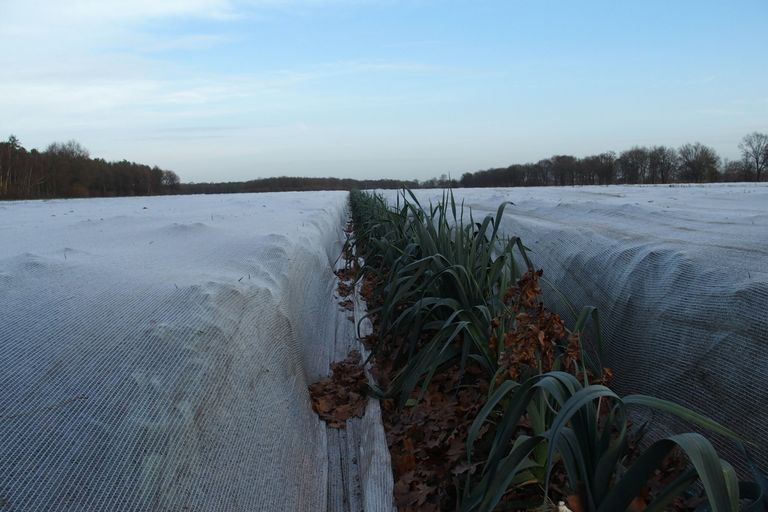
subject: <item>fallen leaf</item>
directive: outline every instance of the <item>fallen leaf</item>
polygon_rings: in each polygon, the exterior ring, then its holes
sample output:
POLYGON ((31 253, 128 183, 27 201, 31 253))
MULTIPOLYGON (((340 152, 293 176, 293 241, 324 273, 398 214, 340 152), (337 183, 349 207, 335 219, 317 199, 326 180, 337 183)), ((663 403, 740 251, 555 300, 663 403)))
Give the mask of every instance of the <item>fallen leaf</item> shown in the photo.
POLYGON ((309 386, 309 390, 313 409, 323 421, 333 428, 345 428, 347 419, 354 417, 362 417, 366 408, 368 383, 364 370, 360 363, 361 359, 359 352, 353 350, 344 361, 331 363, 331 376, 321 380, 309 386))

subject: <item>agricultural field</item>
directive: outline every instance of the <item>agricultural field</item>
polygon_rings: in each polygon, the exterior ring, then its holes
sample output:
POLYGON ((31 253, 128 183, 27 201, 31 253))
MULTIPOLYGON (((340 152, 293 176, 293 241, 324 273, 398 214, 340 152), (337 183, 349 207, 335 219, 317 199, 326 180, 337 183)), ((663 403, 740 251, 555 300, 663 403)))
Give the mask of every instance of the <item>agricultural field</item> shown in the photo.
POLYGON ((308 510, 327 492, 324 431, 310 406, 306 386, 326 372, 332 356, 325 341, 334 337, 333 265, 341 250, 347 193, 338 192, 0 202, 0 312, 0 510, 138 510, 308 510))
MULTIPOLYGON (((394 332, 417 350, 378 348, 369 336, 384 414, 396 473, 420 473, 392 447, 408 437, 395 411, 454 400, 467 422, 455 427, 463 438, 447 448, 458 460, 474 453, 475 463, 444 469, 465 490, 455 496, 465 510, 492 510, 492 494, 507 488, 478 464, 511 462, 488 447, 512 442, 512 430, 497 433, 492 427, 527 388, 513 383, 529 374, 495 352, 516 327, 504 289, 521 314, 537 316, 563 344, 549 354, 541 386, 561 390, 606 384, 620 396, 640 393, 682 405, 717 422, 659 407, 640 407, 632 421, 650 423, 649 442, 677 432, 702 431, 725 460, 742 457, 732 432, 750 442, 758 467, 768 468, 765 377, 768 287, 768 186, 735 184, 698 186, 454 189, 454 205, 442 191, 381 192, 390 207, 409 201, 412 217, 424 222, 416 227, 358 194, 350 228, 347 192, 284 193, 0 202, 0 510, 336 510, 346 510, 351 496, 366 510, 391 510, 391 506, 367 499, 363 489, 337 492, 363 455, 350 457, 343 446, 379 442, 359 421, 345 431, 331 432, 315 414, 307 388, 347 353, 346 341, 366 316, 348 296, 358 276, 379 336, 394 332), (455 302, 433 300, 422 324, 423 292, 436 284, 416 245, 400 245, 387 223, 407 233, 440 228, 435 249, 462 263, 485 287, 461 289, 480 306, 440 318, 455 302), (405 272, 388 286, 382 270, 405 272), (352 278, 343 294, 334 273, 352 278), (472 383, 460 394, 451 388, 466 377, 472 383), (424 214, 442 199, 438 217, 424 214), (585 349, 577 355, 568 344, 582 341, 585 349), (404 366, 387 368, 386 354, 404 366), (419 338, 412 333, 436 333, 434 339, 419 338), (455 362, 455 373, 436 371, 455 362), (548 311, 538 308, 539 293, 548 311), (428 351, 438 355, 433 368, 428 351)), ((535 465, 525 465, 524 482, 543 481, 550 471, 541 431, 510 446, 513 451, 529 445, 535 465)), ((429 491, 416 476, 395 481, 395 490, 417 504, 400 510, 430 510, 429 491)), ((356 475, 389 473, 389 456, 360 460, 356 475)), ((553 469, 559 495, 565 497, 565 470, 553 469)), ((451 265, 435 274, 470 279, 451 265)), ((623 499, 602 489, 607 504, 623 499)), ((749 468, 736 462, 739 477, 749 476, 749 468)), ((729 497, 722 497, 716 510, 728 510, 729 497)), ((518 497, 536 499, 529 485, 518 497)), ((629 397, 626 404, 656 403, 629 397)), ((595 499, 584 510, 602 510, 595 499)), ((725 488, 725 479, 706 488, 725 488)), ((442 291, 457 288, 441 282, 442 291)))
MULTIPOLYGON (((768 367, 768 354, 763 350, 768 337, 768 188, 766 184, 734 184, 486 189, 457 189, 454 196, 475 212, 476 219, 495 212, 500 202, 509 201, 500 228, 505 235, 521 237, 535 266, 544 270, 546 301, 571 324, 576 320, 571 307, 596 306, 600 312, 605 340, 604 364, 614 370, 616 388, 624 393, 637 392, 686 403, 768 447, 768 390, 759 384, 768 367)), ((681 428, 672 418, 647 417, 663 430, 681 428)), ((422 201, 434 200, 441 194, 427 190, 415 192, 422 201)), ((768 450, 761 451, 761 466, 768 470, 768 450)))
POLYGON ((391 397, 412 410, 409 416, 385 415, 400 503, 408 509, 444 509, 459 500, 462 510, 527 509, 558 496, 575 510, 693 510, 701 498, 682 492, 699 474, 713 510, 762 510, 759 485, 743 481, 735 494, 737 472, 723 458, 761 482, 753 459, 764 460, 765 434, 760 383, 765 363, 759 348, 765 337, 765 187, 689 187, 519 189, 434 191, 385 195, 392 209, 374 196, 359 196, 356 223, 362 225, 360 241, 374 274, 384 268, 376 304, 381 316, 376 352, 391 397), (424 425, 441 424, 451 432, 451 445, 442 444, 424 425), (672 482, 686 464, 669 450, 677 444, 696 469, 672 482), (463 443, 465 439, 469 465, 459 457, 463 443), (457 474, 466 476, 466 482, 445 483, 457 474), (661 465, 665 452, 675 459, 661 465))

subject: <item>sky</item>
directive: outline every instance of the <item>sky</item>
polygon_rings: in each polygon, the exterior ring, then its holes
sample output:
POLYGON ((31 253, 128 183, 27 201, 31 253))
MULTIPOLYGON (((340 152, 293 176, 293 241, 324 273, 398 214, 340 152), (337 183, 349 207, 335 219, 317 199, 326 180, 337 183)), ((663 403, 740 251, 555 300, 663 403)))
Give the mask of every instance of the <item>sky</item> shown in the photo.
POLYGON ((768 132, 768 1, 697 1, 335 0, 0 0, 0 139, 14 133, 25 147, 43 149, 51 142, 77 139, 95 158, 136 161, 175 171, 186 182, 231 181, 278 175, 424 179, 537 160, 557 154, 582 156, 639 145, 679 145, 696 140, 713 147, 725 158, 738 159, 740 138, 754 131, 768 132))

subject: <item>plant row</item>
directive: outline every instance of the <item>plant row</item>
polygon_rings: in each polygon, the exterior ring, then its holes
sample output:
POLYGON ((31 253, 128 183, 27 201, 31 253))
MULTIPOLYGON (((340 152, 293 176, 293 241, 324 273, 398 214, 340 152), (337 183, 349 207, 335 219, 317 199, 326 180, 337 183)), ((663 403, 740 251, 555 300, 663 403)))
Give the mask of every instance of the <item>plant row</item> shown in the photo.
POLYGON ((375 286, 369 313, 378 327, 371 354, 377 366, 390 368, 389 377, 373 392, 392 401, 403 415, 424 400, 434 378, 444 372, 456 372, 457 394, 462 386, 481 379, 483 392, 467 428, 462 430, 465 468, 452 505, 443 500, 439 508, 455 508, 465 511, 516 510, 536 508, 547 510, 564 498, 572 509, 592 512, 633 510, 666 511, 683 497, 702 493, 702 504, 695 510, 724 512, 764 510, 762 488, 753 481, 740 481, 733 466, 719 457, 709 440, 698 432, 686 432, 642 444, 638 439, 643 426, 634 427, 629 415, 632 407, 652 408, 684 419, 701 430, 714 432, 743 445, 737 434, 702 415, 671 402, 644 395, 620 396, 609 388, 610 371, 602 367, 599 316, 593 307, 581 309, 573 326, 567 327, 560 317, 544 308, 541 297, 542 272, 536 270, 521 239, 503 234, 500 225, 508 202, 500 205, 495 215, 475 219, 470 209, 456 202, 452 192, 445 192, 439 201, 423 205, 410 190, 403 190, 392 205, 375 193, 353 191, 350 196, 354 235, 350 242, 364 262, 360 273, 375 286), (672 477, 659 480, 660 469, 673 457, 686 459, 672 477))

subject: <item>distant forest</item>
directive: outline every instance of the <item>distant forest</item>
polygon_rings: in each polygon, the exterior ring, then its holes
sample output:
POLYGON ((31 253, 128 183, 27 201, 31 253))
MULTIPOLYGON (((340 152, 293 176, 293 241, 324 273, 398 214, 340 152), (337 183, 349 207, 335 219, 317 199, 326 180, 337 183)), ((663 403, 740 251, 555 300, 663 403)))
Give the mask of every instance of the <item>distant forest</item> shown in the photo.
POLYGON ((222 183, 182 183, 175 172, 128 161, 110 162, 97 158, 91 158, 87 150, 76 141, 51 144, 43 151, 25 149, 13 134, 5 142, 0 142, 0 199, 132 196, 146 195, 291 191, 342 190, 380 188, 494 187, 690 183, 733 181, 764 181, 768 172, 768 135, 755 132, 744 137, 739 145, 741 160, 722 160, 714 149, 699 143, 685 144, 678 148, 664 146, 644 147, 635 146, 620 153, 608 152, 579 158, 569 155, 558 155, 536 162, 464 173, 458 181, 444 174, 440 178, 407 181, 390 179, 364 180, 331 178, 279 177, 222 183))
POLYGON ((579 185, 700 183, 730 181, 764 181, 768 167, 768 134, 753 133, 744 137, 739 145, 742 158, 738 160, 722 160, 714 149, 699 143, 685 144, 676 149, 668 146, 641 147, 635 146, 618 154, 609 152, 579 158, 568 155, 558 155, 537 162, 465 173, 455 184, 462 187, 570 186, 579 185))
POLYGON ((178 192, 180 179, 174 172, 126 161, 110 162, 97 158, 91 158, 87 150, 75 141, 50 144, 45 151, 26 150, 12 134, 6 142, 0 143, 0 199, 64 198, 69 197, 155 195, 178 192))
POLYGON ((418 181, 388 180, 363 180, 327 178, 276 177, 240 182, 216 183, 181 183, 179 177, 175 172, 128 161, 110 162, 97 158, 91 158, 87 149, 75 141, 51 144, 43 151, 25 149, 16 137, 12 135, 4 142, 0 142, 0 199, 23 199, 89 197, 136 196, 168 194, 183 194, 292 191, 341 190, 376 188, 420 187, 418 181))
POLYGON ((409 181, 389 179, 363 180, 337 178, 288 177, 284 176, 258 179, 242 182, 206 183, 182 183, 179 188, 179 193, 184 194, 244 193, 259 192, 305 191, 371 189, 396 189, 404 187, 417 188, 423 187, 417 180, 409 181))

